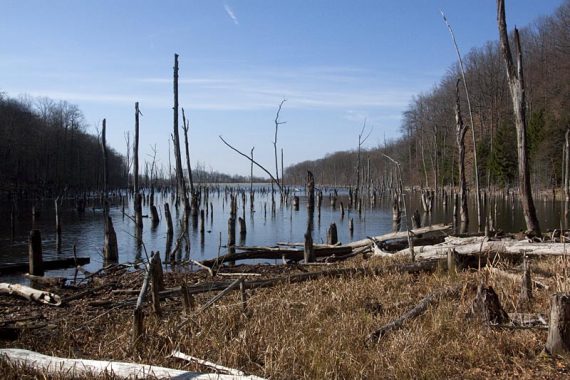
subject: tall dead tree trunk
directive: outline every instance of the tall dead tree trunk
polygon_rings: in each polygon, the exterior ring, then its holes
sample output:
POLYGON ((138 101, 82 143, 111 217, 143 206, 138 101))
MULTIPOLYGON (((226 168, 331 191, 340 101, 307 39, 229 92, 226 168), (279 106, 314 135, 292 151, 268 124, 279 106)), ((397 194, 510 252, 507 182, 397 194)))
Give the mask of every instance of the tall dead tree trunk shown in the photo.
POLYGON ((177 199, 182 201, 186 212, 190 210, 190 205, 186 191, 186 187, 182 167, 180 145, 178 119, 179 106, 178 99, 178 73, 179 69, 178 62, 178 54, 174 54, 173 83, 174 102, 173 111, 173 139, 175 159, 177 186, 177 199))
POLYGON ((184 135, 185 145, 186 161, 187 167, 190 186, 191 201, 192 217, 197 219, 198 215, 199 206, 198 203, 198 198, 194 186, 191 166, 190 159, 188 137, 189 126, 189 122, 185 116, 184 108, 182 108, 183 124, 184 135))
POLYGON ((563 182, 565 198, 564 207, 564 228, 567 228, 569 209, 568 205, 570 201, 570 177, 569 179, 570 171, 570 129, 568 129, 565 134, 565 138, 564 170, 563 169, 564 177, 564 184, 563 182))
POLYGON ((460 79, 458 79, 456 83, 456 104, 455 108, 456 124, 456 138, 458 150, 459 181, 460 191, 460 217, 461 221, 460 232, 465 234, 469 221, 467 199, 467 190, 465 174, 465 136, 468 126, 464 125, 461 113, 459 90, 460 79))
POLYGON ((506 64, 508 83, 513 105, 517 138, 518 163, 519 181, 519 194, 521 199, 521 203, 528 231, 540 236, 540 228, 533 200, 530 179, 526 133, 527 124, 526 117, 526 97, 523 70, 522 53, 518 28, 514 29, 514 41, 517 52, 517 57, 516 68, 513 59, 509 42, 505 17, 505 4, 504 0, 497 0, 497 20, 500 39, 501 51, 506 64))
POLYGON ((315 260, 312 235, 313 229, 313 225, 315 201, 315 193, 314 188, 315 186, 313 173, 309 170, 307 173, 308 211, 308 216, 306 234, 305 232, 304 257, 305 263, 314 262, 315 260))
MULTIPOLYGON (((276 169, 276 181, 279 186, 279 174, 278 165, 277 144, 277 139, 278 129, 279 125, 287 123, 285 122, 280 122, 279 119, 280 113, 283 105, 286 101, 286 99, 283 99, 280 104, 277 111, 275 121, 275 132, 273 146, 274 144, 275 171, 276 169)), ((281 185, 280 190, 283 189, 281 185)))
POLYGON ((139 193, 139 165, 138 158, 139 136, 139 115, 141 114, 139 108, 139 104, 137 101, 135 104, 135 133, 133 145, 133 195, 134 205, 135 219, 135 223, 138 229, 143 229, 142 212, 142 197, 139 193))

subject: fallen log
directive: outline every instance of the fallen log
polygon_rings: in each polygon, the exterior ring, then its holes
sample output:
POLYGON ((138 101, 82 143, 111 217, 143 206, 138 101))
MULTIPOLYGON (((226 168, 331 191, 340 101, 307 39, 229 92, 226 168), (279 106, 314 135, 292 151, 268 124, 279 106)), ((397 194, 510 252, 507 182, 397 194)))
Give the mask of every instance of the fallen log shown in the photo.
POLYGON ((38 290, 33 288, 18 284, 0 283, 0 294, 5 294, 16 295, 24 298, 28 300, 46 304, 54 306, 60 306, 62 303, 61 299, 59 296, 49 292, 38 290))
MULTIPOLYGON (((505 239, 497 241, 487 241, 485 237, 459 238, 447 238, 444 243, 426 246, 415 246, 414 251, 417 258, 430 259, 437 258, 445 255, 448 249, 454 249, 458 255, 473 255, 493 253, 502 253, 520 255, 522 251, 529 256, 546 256, 551 255, 558 256, 570 254, 570 250, 562 243, 532 243, 525 241, 521 241, 510 239, 505 239)), ((396 252, 396 254, 410 254, 409 248, 396 252)))
MULTIPOLYGON (((246 375, 243 371, 227 367, 211 362, 188 355, 176 350, 171 353, 172 357, 184 360, 189 362, 198 364, 216 371, 216 373, 223 373, 229 375, 241 377, 246 375)), ((263 380, 262 378, 253 375, 249 377, 250 379, 263 380)))
POLYGON ((461 287, 455 287, 453 288, 449 288, 436 292, 430 294, 425 297, 413 308, 405 313, 399 318, 381 327, 367 336, 367 341, 370 343, 377 343, 387 334, 402 327, 404 323, 424 313, 431 304, 437 302, 441 297, 452 296, 459 294, 461 287))
MULTIPOLYGON (((269 259, 278 260, 283 258, 294 261, 299 261, 304 259, 304 250, 286 249, 278 247, 237 247, 235 248, 244 251, 221 256, 217 258, 205 260, 200 263, 204 266, 211 267, 218 266, 225 262, 252 259, 269 259)), ((314 249, 314 253, 316 258, 327 257, 333 255, 344 255, 352 253, 352 248, 347 246, 340 246, 338 247, 323 247, 314 249)))
MULTIPOLYGON (((90 263, 90 257, 79 257, 75 258, 71 257, 69 258, 64 258, 55 260, 43 261, 43 269, 46 270, 61 269, 66 268, 73 267, 77 265, 84 265, 90 263)), ((29 268, 29 262, 20 262, 18 263, 4 263, 0 265, 0 275, 10 274, 17 273, 24 273, 28 272, 29 268)))
MULTIPOLYGON (((496 268, 493 267, 489 267, 485 269, 493 274, 499 276, 517 283, 520 283, 522 279, 522 275, 517 275, 519 274, 512 273, 496 268)), ((532 279, 532 283, 538 288, 540 288, 548 290, 550 288, 545 284, 535 279, 532 279)))
POLYGON ((179 370, 156 366, 142 364, 96 360, 82 359, 70 359, 44 355, 33 351, 11 348, 13 349, 0 349, 0 356, 11 362, 27 366, 51 375, 62 375, 63 377, 74 378, 85 376, 111 376, 118 379, 147 378, 175 378, 179 380, 203 380, 220 379, 218 380, 259 379, 253 376, 241 376, 194 372, 179 370))
MULTIPOLYGON (((423 235, 423 237, 427 237, 432 235, 439 236, 445 235, 451 230, 451 226, 443 224, 432 225, 432 226, 414 229, 409 232, 416 236, 423 235)), ((408 231, 403 231, 401 232, 395 232, 383 235, 372 237, 377 241, 383 242, 386 241, 400 239, 408 239, 408 231)), ((352 248, 358 248, 366 246, 370 246, 370 239, 368 238, 349 243, 345 245, 352 248)))

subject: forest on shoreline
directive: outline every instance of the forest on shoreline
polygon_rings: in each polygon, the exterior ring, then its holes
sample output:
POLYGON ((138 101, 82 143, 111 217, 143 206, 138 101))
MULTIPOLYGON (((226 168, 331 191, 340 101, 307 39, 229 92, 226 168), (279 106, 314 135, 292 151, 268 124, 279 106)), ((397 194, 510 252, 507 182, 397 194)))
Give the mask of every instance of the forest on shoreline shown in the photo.
MULTIPOLYGON (((455 108, 455 87, 457 79, 461 77, 459 62, 456 62, 433 88, 414 97, 403 115, 400 138, 372 148, 359 147, 359 126, 355 126, 354 150, 330 153, 321 159, 301 162, 286 169, 285 178, 291 183, 303 183, 308 169, 314 173, 318 182, 332 185, 366 183, 379 187, 386 184, 394 167, 385 154, 401 163, 403 182, 412 186, 435 188, 458 185, 455 108), (362 178, 355 178, 358 172, 362 178)), ((532 185, 534 189, 557 187, 562 185, 562 163, 565 132, 570 126, 570 1, 566 0, 552 15, 538 20, 532 25, 520 29, 526 87, 528 131, 527 136, 532 185)), ((507 74, 498 40, 473 49, 462 57, 472 106, 478 168, 481 186, 511 187, 517 184, 517 163, 516 138, 512 105, 507 83, 507 74)), ((474 185, 472 130, 468 130, 465 138, 467 178, 469 185, 474 185)), ((465 93, 461 91, 461 107, 464 111, 465 124, 470 124, 465 93)), ((361 133, 365 135, 370 128, 366 126, 361 133)))

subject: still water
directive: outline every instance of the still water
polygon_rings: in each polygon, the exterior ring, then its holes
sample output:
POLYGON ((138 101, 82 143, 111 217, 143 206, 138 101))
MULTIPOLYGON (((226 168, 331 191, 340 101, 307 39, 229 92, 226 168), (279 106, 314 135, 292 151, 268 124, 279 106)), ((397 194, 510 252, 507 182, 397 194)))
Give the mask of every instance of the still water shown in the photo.
MULTIPOLYGON (((66 199, 60 209, 60 216, 62 227, 62 242, 59 252, 56 247, 54 202, 50 200, 35 204, 41 211, 41 215, 33 220, 32 215, 32 202, 19 202, 17 206, 14 241, 10 237, 10 204, 0 204, 0 263, 27 262, 29 233, 32 228, 40 229, 42 236, 44 260, 73 256, 73 246, 76 246, 77 256, 89 256, 92 262, 84 267, 89 271, 95 271, 103 266, 102 250, 104 239, 103 213, 101 208, 93 208, 90 203, 84 213, 77 213, 74 199, 66 199)), ((256 186, 254 212, 250 212, 249 197, 249 185, 240 187, 247 193, 245 211, 241 196, 238 196, 238 216, 244 217, 247 224, 247 235, 243 241, 239 241, 239 224, 236 236, 238 244, 250 246, 271 246, 279 242, 302 242, 307 222, 306 198, 303 188, 291 190, 290 197, 297 195, 300 199, 299 211, 294 210, 291 201, 281 204, 277 193, 275 215, 271 211, 271 196, 269 192, 261 193, 262 186, 256 186)), ((333 190, 322 188, 323 198, 320 212, 315 209, 313 239, 315 243, 325 242, 329 225, 334 222, 337 226, 339 241, 344 242, 387 233, 392 230, 392 219, 391 198, 379 196, 374 208, 367 198, 363 199, 362 213, 348 207, 348 196, 346 190, 339 188, 336 208, 331 207, 330 196, 333 190), (354 231, 349 233, 349 219, 353 219, 354 231), (341 217, 340 202, 345 206, 345 216, 341 217)), ((136 244, 134 221, 127 216, 133 214, 131 197, 125 204, 125 216, 119 198, 111 205, 110 212, 117 236, 120 262, 131 262, 146 258, 145 252, 160 251, 163 258, 166 245, 166 222, 162 219, 164 214, 164 201, 172 204, 170 194, 156 194, 155 201, 161 220, 157 227, 152 228, 150 218, 144 218, 143 247, 136 244)), ((206 215, 205 232, 200 233, 198 224, 190 224, 188 230, 190 246, 190 257, 196 261, 211 258, 226 253, 227 229, 229 214, 229 196, 222 187, 210 191, 209 202, 213 206, 206 215)), ((487 207, 496 218, 496 227, 512 232, 524 229, 524 220, 519 202, 508 197, 501 196, 488 199, 487 207)), ((422 225, 441 223, 451 223, 453 209, 451 199, 445 207, 440 196, 436 198, 432 214, 422 214, 419 193, 406 193, 406 203, 409 216, 418 208, 422 217, 422 225)), ((535 199, 538 216, 543 230, 559 228, 562 202, 550 199, 535 199)), ((178 235, 182 211, 170 206, 174 222, 174 240, 178 235)), ((477 229, 476 223, 475 200, 470 198, 470 232, 477 229)), ((58 270, 45 273, 54 276, 70 276, 71 270, 58 270)), ((143 215, 151 215, 148 202, 143 208, 143 215)), ((4 276, 3 282, 15 276, 4 276)), ((406 228, 403 220, 401 228, 406 228)))

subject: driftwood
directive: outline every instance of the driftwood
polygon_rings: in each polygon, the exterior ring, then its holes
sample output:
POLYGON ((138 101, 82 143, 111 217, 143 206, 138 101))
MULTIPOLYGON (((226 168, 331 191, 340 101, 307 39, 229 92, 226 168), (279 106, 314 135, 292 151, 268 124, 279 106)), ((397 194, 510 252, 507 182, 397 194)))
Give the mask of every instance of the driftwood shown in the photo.
MULTIPOLYGON (((424 237, 432 235, 444 235, 451 230, 451 226, 442 224, 438 224, 428 227, 414 229, 410 231, 413 235, 423 235, 424 237)), ((375 236, 374 239, 381 242, 390 240, 399 239, 407 239, 408 235, 408 231, 403 231, 401 232, 396 232, 378 236, 375 236)), ((368 238, 349 243, 344 245, 353 248, 358 248, 366 246, 370 246, 370 239, 368 238)))
POLYGON ((206 380, 217 379, 221 380, 254 379, 259 379, 252 376, 241 376, 205 373, 193 372, 135 363, 105 361, 82 359, 71 359, 49 356, 32 351, 20 349, 0 349, 0 356, 11 362, 22 364, 41 371, 44 373, 53 375, 58 374, 71 378, 90 376, 111 376, 118 379, 149 378, 175 378, 179 380, 206 380))
MULTIPOLYGON (((429 246, 414 246, 416 257, 427 259, 440 257, 446 254, 448 249, 454 249, 460 255, 474 255, 492 253, 503 253, 520 255, 522 251, 528 256, 554 255, 555 256, 570 254, 570 250, 562 243, 531 243, 527 241, 521 241, 510 239, 505 239, 497 241, 489 241, 484 237, 474 237, 466 238, 448 237, 444 243, 429 246)), ((409 248, 395 252, 398 254, 409 254, 409 248)))
POLYGON ((49 292, 39 290, 29 287, 18 284, 0 283, 0 294, 11 294, 19 296, 29 300, 54 306, 60 306, 62 303, 61 299, 59 296, 49 292))
MULTIPOLYGON (((247 376, 243 371, 226 367, 218 364, 201 359, 185 354, 176 350, 171 353, 172 357, 184 360, 189 362, 198 364, 205 367, 209 368, 219 373, 223 373, 228 375, 239 376, 247 376)), ((262 378, 254 376, 248 377, 253 380, 254 379, 262 380, 262 378)))
POLYGON ((455 287, 453 288, 449 288, 436 292, 430 294, 425 297, 413 308, 405 313, 400 317, 398 319, 394 320, 378 329, 367 336, 367 341, 371 343, 376 343, 387 334, 402 327, 404 323, 419 316, 424 313, 431 304, 437 302, 441 297, 452 296, 459 294, 461 287, 455 287))

